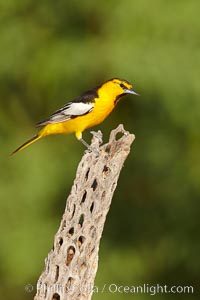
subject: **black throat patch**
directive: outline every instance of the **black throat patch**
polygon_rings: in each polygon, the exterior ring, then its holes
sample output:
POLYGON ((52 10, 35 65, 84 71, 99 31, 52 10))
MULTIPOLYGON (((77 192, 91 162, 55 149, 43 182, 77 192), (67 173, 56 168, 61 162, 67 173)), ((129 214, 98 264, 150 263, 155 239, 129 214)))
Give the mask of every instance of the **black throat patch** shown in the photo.
POLYGON ((119 102, 122 97, 126 95, 125 93, 119 95, 115 98, 114 105, 115 105, 119 102))

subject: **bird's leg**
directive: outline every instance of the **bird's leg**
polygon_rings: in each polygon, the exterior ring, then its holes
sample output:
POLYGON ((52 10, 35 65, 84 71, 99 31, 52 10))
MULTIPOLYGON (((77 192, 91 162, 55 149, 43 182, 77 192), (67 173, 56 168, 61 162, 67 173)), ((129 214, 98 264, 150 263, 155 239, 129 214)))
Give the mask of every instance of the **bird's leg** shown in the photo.
POLYGON ((82 132, 76 132, 75 134, 77 139, 91 152, 93 152, 97 155, 95 156, 99 156, 99 151, 93 147, 92 147, 84 140, 83 140, 82 136, 82 132))
POLYGON ((89 150, 87 151, 94 152, 96 156, 99 156, 99 151, 95 148, 90 146, 86 141, 81 138, 81 139, 78 140, 89 150))
POLYGON ((89 144, 82 138, 80 138, 79 141, 87 148, 89 149, 87 150, 92 150, 89 148, 91 148, 89 144))

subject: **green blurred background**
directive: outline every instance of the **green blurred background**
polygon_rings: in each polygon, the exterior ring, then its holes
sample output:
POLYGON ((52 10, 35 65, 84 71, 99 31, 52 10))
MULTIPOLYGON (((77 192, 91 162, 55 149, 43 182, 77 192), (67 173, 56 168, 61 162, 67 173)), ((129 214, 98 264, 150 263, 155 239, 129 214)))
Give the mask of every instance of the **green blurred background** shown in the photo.
MULTIPOLYGON (((120 123, 124 124, 126 130, 135 133, 136 137, 131 153, 122 171, 118 185, 106 223, 101 245, 99 267, 95 283, 100 289, 103 284, 132 285, 154 284, 181 285, 193 285, 195 293, 188 295, 180 294, 181 299, 199 299, 200 281, 200 244, 199 240, 200 182, 199 152, 200 146, 199 122, 200 118, 200 21, 199 17, 200 5, 199 0, 161 0, 91 1, 54 1, 8 0, 0 2, 0 134, 1 156, 0 161, 1 237, 0 258, 1 294, 4 299, 32 299, 35 292, 29 293, 25 292, 25 285, 29 283, 35 285, 44 265, 44 259, 51 248, 65 205, 66 198, 73 182, 77 166, 85 149, 73 136, 54 136, 41 140, 14 157, 9 157, 9 153, 37 132, 34 125, 80 93, 112 77, 124 78, 133 83, 135 90, 142 96, 124 98, 109 118, 97 128, 102 130, 106 142, 110 131, 120 123)), ((93 299, 150 299, 148 294, 112 294, 107 291, 102 294, 95 294, 93 299)), ((170 299, 173 295, 159 294, 156 299, 170 299)), ((89 142, 91 137, 89 132, 84 134, 84 138, 89 142)))

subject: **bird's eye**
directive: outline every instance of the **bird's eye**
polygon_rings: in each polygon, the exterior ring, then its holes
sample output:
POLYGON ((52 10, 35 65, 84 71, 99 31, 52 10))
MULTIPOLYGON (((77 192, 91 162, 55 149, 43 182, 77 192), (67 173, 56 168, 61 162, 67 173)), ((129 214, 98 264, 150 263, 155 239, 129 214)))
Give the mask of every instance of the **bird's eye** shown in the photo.
POLYGON ((120 87, 124 89, 126 89, 126 86, 122 83, 120 83, 120 87))

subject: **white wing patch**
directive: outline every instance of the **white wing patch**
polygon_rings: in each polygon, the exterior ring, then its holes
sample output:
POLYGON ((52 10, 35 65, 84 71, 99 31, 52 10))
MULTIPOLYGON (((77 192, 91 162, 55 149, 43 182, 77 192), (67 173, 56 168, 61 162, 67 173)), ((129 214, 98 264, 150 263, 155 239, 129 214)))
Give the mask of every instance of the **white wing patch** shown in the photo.
POLYGON ((72 102, 68 104, 68 107, 64 108, 62 112, 62 113, 66 115, 77 116, 83 115, 89 112, 93 109, 94 105, 93 103, 85 103, 81 102, 77 103, 76 102, 72 102))
POLYGON ((77 117, 80 116, 85 115, 89 113, 93 110, 94 106, 94 103, 92 102, 78 102, 74 101, 76 102, 70 102, 65 105, 58 110, 53 113, 50 117, 36 124, 36 127, 43 126, 49 124, 53 124, 66 121, 77 117))
POLYGON ((94 108, 94 104, 92 103, 74 102, 70 102, 62 108, 55 112, 49 119, 49 123, 53 123, 62 122, 78 116, 84 115, 88 113, 94 108))

